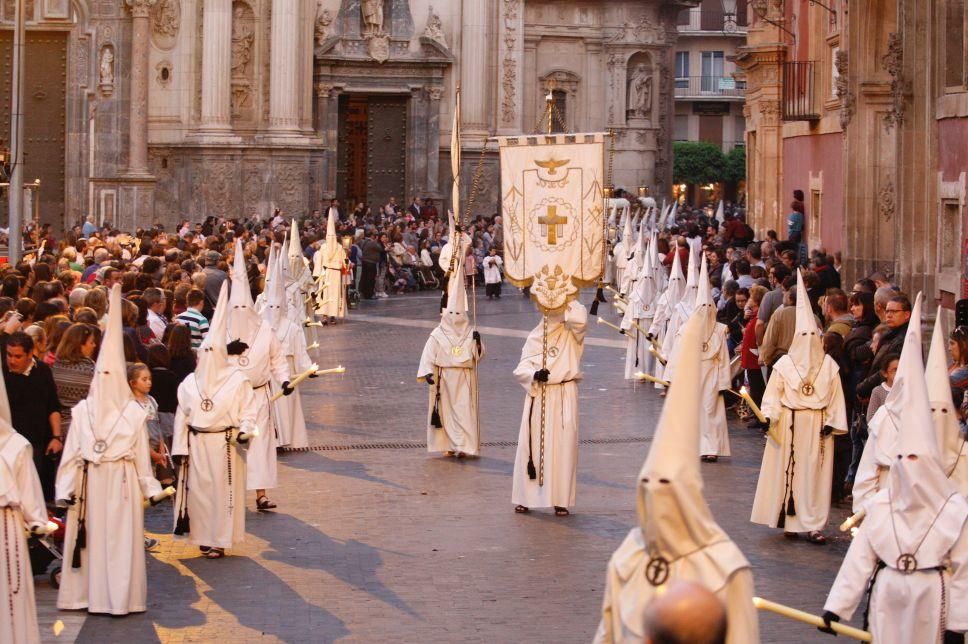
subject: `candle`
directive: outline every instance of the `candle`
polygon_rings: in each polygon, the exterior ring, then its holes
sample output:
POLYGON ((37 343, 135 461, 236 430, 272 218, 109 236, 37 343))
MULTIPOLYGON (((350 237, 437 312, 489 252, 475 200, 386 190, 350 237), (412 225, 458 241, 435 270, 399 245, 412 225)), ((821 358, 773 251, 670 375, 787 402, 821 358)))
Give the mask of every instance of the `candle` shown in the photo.
POLYGON ((761 423, 766 423, 767 421, 761 410, 752 399, 746 386, 740 387, 740 397, 744 399, 752 412, 761 423))
POLYGON ((659 384, 665 387, 669 387, 671 383, 670 382, 639 371, 634 374, 635 377, 641 380, 652 382, 659 384))

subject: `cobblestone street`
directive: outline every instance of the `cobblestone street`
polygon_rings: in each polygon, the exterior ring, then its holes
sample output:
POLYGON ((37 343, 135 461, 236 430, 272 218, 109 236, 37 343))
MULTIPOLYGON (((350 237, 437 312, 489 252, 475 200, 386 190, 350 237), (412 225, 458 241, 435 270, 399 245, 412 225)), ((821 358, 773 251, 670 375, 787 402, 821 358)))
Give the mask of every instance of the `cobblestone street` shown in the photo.
MULTIPOLYGON (((456 461, 428 455, 424 447, 427 386, 415 381, 418 358, 430 329, 436 324, 438 296, 422 294, 363 303, 342 327, 320 329, 320 367, 346 366, 347 374, 306 381, 303 392, 312 448, 280 456, 280 488, 271 495, 280 506, 275 513, 256 513, 250 494, 246 542, 222 561, 210 561, 170 535, 171 505, 150 510, 147 530, 161 542, 148 559, 149 610, 123 619, 55 611, 55 591, 37 577, 42 633, 48 641, 109 642, 589 642, 597 625, 607 560, 636 520, 634 483, 649 446, 662 400, 653 388, 623 381, 624 343, 604 326, 591 326, 584 356, 577 503, 570 518, 539 511, 523 516, 512 512, 510 478, 524 393, 511 375, 527 332, 540 319, 531 303, 506 286, 503 300, 477 299, 477 319, 487 348, 480 379, 483 452, 481 459, 456 461), (59 618, 68 628, 55 639, 51 625, 59 618)), ((848 543, 832 524, 825 548, 783 538, 781 532, 752 525, 748 520, 764 438, 735 421, 731 425, 733 457, 703 465, 707 497, 716 517, 752 562, 758 595, 818 614, 848 543)), ((824 641, 826 637, 805 625, 761 614, 763 642, 824 641)), ((837 507, 830 523, 840 522, 848 511, 837 507)))

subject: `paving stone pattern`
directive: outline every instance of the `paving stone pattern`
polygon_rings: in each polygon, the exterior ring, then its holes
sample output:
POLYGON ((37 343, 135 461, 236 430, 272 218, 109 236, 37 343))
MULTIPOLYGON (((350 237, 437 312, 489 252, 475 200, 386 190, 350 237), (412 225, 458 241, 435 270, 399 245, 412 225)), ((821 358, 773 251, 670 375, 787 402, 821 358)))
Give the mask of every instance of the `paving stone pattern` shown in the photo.
MULTIPOLYGON (((584 354, 577 504, 571 517, 557 518, 545 511, 516 516, 510 502, 511 474, 524 393, 511 375, 523 343, 520 336, 540 319, 529 302, 507 287, 501 301, 478 300, 477 324, 514 331, 485 337, 487 355, 480 369, 481 423, 485 446, 481 459, 457 461, 429 455, 424 450, 392 445, 425 441, 426 387, 414 380, 427 329, 419 322, 436 319, 438 297, 423 294, 363 303, 360 309, 368 318, 321 331, 320 366, 346 365, 347 374, 306 381, 304 400, 313 450, 283 454, 280 464, 280 488, 272 494, 280 509, 273 513, 257 514, 250 494, 246 542, 221 561, 204 560, 195 549, 169 536, 171 505, 148 511, 147 530, 162 541, 148 562, 149 608, 146 614, 115 618, 55 611, 55 592, 38 576, 38 594, 45 641, 114 642, 589 642, 597 625, 607 560, 636 520, 634 486, 662 405, 654 388, 622 380, 623 349, 589 345, 584 354), (49 627, 59 617, 70 627, 56 639, 49 627), (412 326, 382 323, 371 316, 415 321, 412 326), (352 444, 355 449, 327 449, 352 444)), ((748 521, 764 438, 735 421, 731 427, 733 457, 702 466, 710 507, 753 565, 758 595, 818 613, 848 544, 832 525, 848 513, 841 508, 832 513, 831 541, 825 548, 790 540, 748 521)), ((763 642, 825 641, 827 637, 805 625, 762 614, 763 642)), ((616 339, 604 326, 591 326, 590 337, 616 339)))

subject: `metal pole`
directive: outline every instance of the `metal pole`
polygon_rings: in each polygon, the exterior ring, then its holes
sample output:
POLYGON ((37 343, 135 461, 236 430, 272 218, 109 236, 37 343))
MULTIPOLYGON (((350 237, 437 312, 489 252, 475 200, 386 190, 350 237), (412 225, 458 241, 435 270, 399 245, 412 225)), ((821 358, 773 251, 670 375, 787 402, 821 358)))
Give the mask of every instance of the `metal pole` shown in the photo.
POLYGON ((24 190, 23 183, 24 170, 23 165, 23 150, 24 116, 23 112, 24 86, 25 5, 24 0, 16 0, 15 10, 16 18, 12 57, 13 62, 11 92, 11 162, 12 168, 9 191, 9 213, 8 254, 9 262, 14 265, 20 261, 22 254, 22 239, 24 190))

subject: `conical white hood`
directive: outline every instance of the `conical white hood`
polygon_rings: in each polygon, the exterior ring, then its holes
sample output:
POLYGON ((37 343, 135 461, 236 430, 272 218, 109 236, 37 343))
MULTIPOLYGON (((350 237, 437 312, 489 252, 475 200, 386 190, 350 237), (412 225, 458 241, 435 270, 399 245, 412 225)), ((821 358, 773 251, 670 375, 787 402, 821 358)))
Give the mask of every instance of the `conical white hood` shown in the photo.
POLYGON ((127 367, 124 354, 123 343, 121 296, 121 284, 114 284, 109 296, 108 319, 87 398, 88 410, 93 409, 94 423, 103 433, 112 428, 128 402, 133 398, 127 379, 127 367))
MULTIPOLYGON (((696 264, 691 249, 689 249, 687 264, 687 275, 684 292, 680 300, 689 304, 694 302, 697 294, 698 287, 696 271, 696 264)), ((677 245, 675 256, 678 258, 679 254, 677 245)))
POLYGON ((819 330, 801 274, 798 268, 797 279, 796 316, 796 324, 795 333, 788 354, 801 378, 805 382, 813 383, 816 370, 820 369, 825 356, 819 330))
POLYGON ((675 307, 682 298, 686 288, 685 281, 682 270, 680 257, 677 246, 673 253, 673 257, 672 266, 666 291, 666 300, 667 304, 670 308, 675 307))
POLYGON ((229 305, 231 312, 228 321, 228 333, 231 340, 240 339, 251 346, 261 325, 261 319, 255 310, 250 288, 241 239, 236 238, 233 263, 231 270, 231 289, 229 305))
POLYGON ((293 218, 291 224, 291 229, 288 246, 288 265, 289 273, 293 280, 297 280, 302 276, 306 269, 297 220, 293 218))
POLYGON ((266 261, 266 270, 264 282, 264 290, 263 292, 267 294, 271 283, 275 276, 277 269, 277 253, 275 241, 270 241, 268 257, 266 261))
POLYGON ((229 309, 228 301, 229 287, 227 282, 223 282, 214 312, 209 331, 198 352, 198 363, 195 371, 196 383, 204 396, 211 396, 230 377, 234 367, 229 364, 226 347, 227 341, 229 309))
POLYGON ((442 313, 440 325, 441 330, 455 341, 465 335, 470 325, 467 313, 467 296, 465 288, 463 270, 455 270, 448 278, 447 304, 442 313))
MULTIPOLYGON (((272 284, 267 288, 266 297, 266 305, 263 311, 263 317, 270 325, 276 331, 286 318, 287 312, 287 294, 285 279, 273 279, 272 284)), ((280 276, 288 271, 288 264, 287 259, 280 254, 277 258, 277 264, 274 275, 280 276)))
POLYGON ((638 493, 638 514, 647 552, 656 552, 669 560, 691 553, 700 548, 728 538, 714 519, 705 500, 699 462, 700 442, 701 385, 700 346, 703 340, 701 331, 702 323, 698 316, 692 316, 683 328, 675 376, 668 393, 647 458, 639 474, 638 493))
POLYGON ((958 409, 953 400, 947 361, 946 336, 943 327, 941 310, 936 316, 929 354, 925 370, 927 389, 942 466, 946 474, 950 475, 956 465, 963 443, 960 434, 960 426, 958 416, 958 409))
POLYGON ((624 210, 624 224, 622 238, 622 242, 627 256, 632 252, 633 244, 633 236, 632 215, 628 210, 624 210))
POLYGON ((725 220, 724 203, 722 199, 719 202, 717 210, 715 216, 716 221, 722 224, 725 220))

